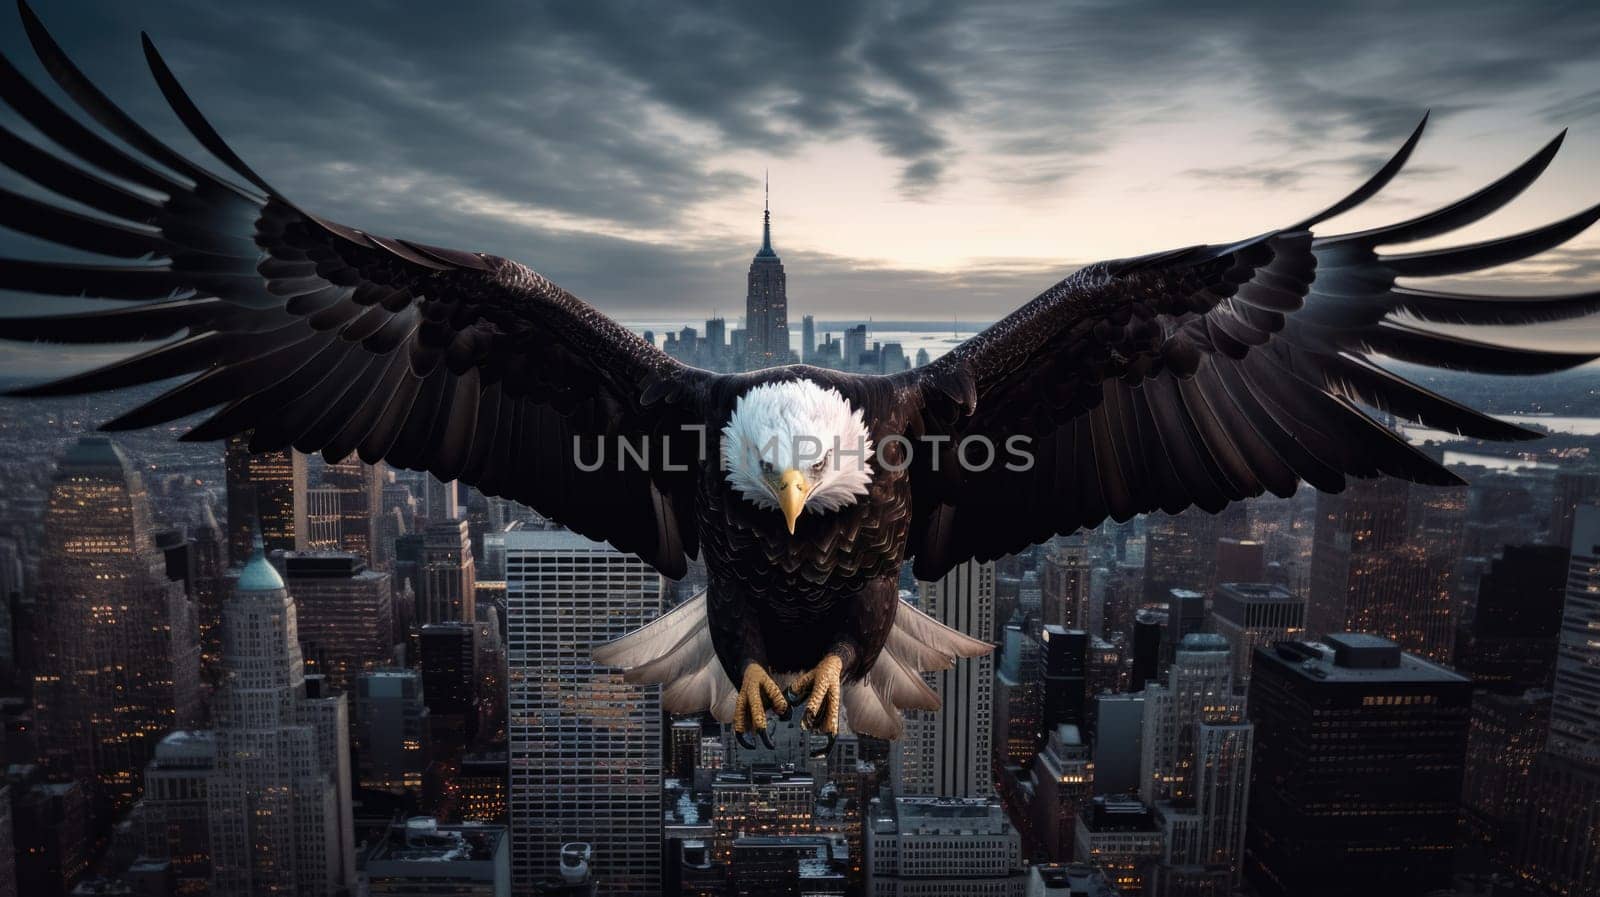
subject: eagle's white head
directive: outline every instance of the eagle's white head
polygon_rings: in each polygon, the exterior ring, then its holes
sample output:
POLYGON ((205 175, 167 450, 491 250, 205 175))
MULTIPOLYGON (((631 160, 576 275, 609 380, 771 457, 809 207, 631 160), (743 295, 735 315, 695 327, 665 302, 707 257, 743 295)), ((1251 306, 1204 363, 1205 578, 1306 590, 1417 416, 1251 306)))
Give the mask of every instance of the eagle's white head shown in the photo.
POLYGON ((722 461, 729 483, 746 499, 759 507, 782 511, 791 535, 801 511, 828 512, 854 504, 867 490, 873 473, 868 461, 873 446, 861 410, 853 407, 837 389, 823 387, 807 379, 758 385, 739 397, 722 435, 722 461))

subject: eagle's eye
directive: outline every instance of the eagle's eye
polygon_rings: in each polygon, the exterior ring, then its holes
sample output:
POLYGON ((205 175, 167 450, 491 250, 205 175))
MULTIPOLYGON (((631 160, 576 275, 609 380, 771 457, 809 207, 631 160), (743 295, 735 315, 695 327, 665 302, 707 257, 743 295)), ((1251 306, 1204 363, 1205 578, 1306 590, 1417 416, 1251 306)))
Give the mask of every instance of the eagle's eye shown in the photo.
POLYGON ((771 462, 763 459, 760 463, 760 467, 763 473, 772 473, 776 470, 771 462))
POLYGON ((811 466, 811 470, 816 473, 821 473, 825 468, 828 459, 828 455, 826 453, 824 456, 811 466))

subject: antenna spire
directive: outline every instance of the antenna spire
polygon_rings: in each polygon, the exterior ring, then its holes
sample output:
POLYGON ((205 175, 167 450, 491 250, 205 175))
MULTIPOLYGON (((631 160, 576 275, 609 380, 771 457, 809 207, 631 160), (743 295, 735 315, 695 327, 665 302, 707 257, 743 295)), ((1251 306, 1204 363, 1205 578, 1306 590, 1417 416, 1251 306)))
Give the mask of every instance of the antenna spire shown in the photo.
POLYGON ((762 176, 762 256, 771 256, 773 252, 773 177, 770 172, 763 169, 762 176))

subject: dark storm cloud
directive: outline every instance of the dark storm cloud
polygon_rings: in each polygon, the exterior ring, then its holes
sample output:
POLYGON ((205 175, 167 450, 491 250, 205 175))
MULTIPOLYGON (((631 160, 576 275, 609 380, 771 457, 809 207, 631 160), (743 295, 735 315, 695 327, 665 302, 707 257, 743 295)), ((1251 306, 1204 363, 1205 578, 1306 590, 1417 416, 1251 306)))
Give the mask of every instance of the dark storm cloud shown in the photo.
MULTIPOLYGON (((686 209, 754 188, 756 171, 731 171, 718 160, 741 150, 779 158, 820 142, 862 137, 897 166, 898 188, 908 197, 930 197, 956 178, 986 179, 1025 193, 1045 193, 1116 162, 1096 157, 1117 135, 1182 119, 1273 119, 1258 136, 1263 155, 1186 175, 1251 188, 1292 188, 1311 175, 1364 173, 1412 129, 1424 107, 1444 117, 1554 86, 1600 44, 1600 19, 1589 2, 1537 6, 1482 2, 1342 5, 1109 2, 958 5, 934 3, 517 3, 397 4, 387 1, 218 3, 207 0, 39 3, 41 16, 90 74, 157 132, 191 148, 150 86, 138 54, 137 32, 147 29, 220 130, 271 182, 320 211, 374 230, 523 258, 619 316, 672 307, 736 306, 750 247, 685 228, 686 209), (1322 145, 1330 133, 1356 141, 1333 155, 1322 145), (1288 161, 1299 153, 1323 167, 1288 161)), ((997 314, 1048 281, 1042 268, 979 265, 962 277, 904 270, 846 258, 786 253, 796 288, 828 313, 870 307, 884 316, 948 313, 930 305, 985 302, 997 314)), ((1593 93, 1573 90, 1529 111, 1555 119, 1592 115, 1600 106, 1593 93)), ((13 13, 0 7, 0 47, 38 78, 13 13)), ((0 234, 0 255, 18 245, 0 234)))

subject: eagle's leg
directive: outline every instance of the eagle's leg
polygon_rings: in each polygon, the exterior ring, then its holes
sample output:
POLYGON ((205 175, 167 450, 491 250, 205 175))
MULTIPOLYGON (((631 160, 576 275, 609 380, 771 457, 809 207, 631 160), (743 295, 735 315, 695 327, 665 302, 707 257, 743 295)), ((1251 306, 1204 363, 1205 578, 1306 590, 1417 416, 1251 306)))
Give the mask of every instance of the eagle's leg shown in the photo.
POLYGON ((748 733, 753 731, 757 733, 765 746, 770 750, 774 745, 767 731, 767 709, 769 705, 780 719, 787 719, 792 711, 781 688, 761 664, 750 662, 745 667, 734 713, 734 727, 736 738, 742 746, 752 750, 755 744, 748 740, 748 733))
POLYGON ((846 658, 842 657, 840 651, 834 650, 825 655, 815 668, 802 674, 791 683, 792 693, 806 697, 802 719, 803 725, 828 735, 830 748, 839 731, 839 714, 842 701, 842 678, 846 658))

